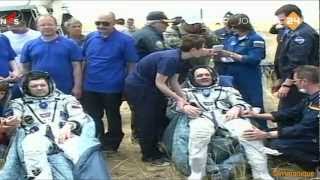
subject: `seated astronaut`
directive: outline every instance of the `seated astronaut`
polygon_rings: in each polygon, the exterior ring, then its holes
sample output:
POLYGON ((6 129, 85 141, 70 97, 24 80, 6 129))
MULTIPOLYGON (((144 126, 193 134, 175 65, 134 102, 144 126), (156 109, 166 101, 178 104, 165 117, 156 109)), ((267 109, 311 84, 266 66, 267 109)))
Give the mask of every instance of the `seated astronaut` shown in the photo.
POLYGON ((240 143, 244 148, 247 159, 252 171, 253 178, 267 180, 273 179, 268 172, 266 153, 274 153, 271 149, 265 148, 261 140, 247 141, 242 138, 243 131, 254 128, 249 119, 240 118, 242 112, 252 107, 243 100, 239 92, 235 89, 231 87, 223 87, 218 85, 218 77, 212 68, 205 66, 198 66, 191 70, 189 78, 190 88, 183 89, 186 97, 189 103, 183 107, 185 109, 195 105, 198 109, 195 111, 193 116, 189 116, 189 142, 188 146, 189 154, 189 164, 191 171, 191 175, 187 178, 193 180, 201 178, 206 175, 206 168, 208 145, 217 128, 220 127, 228 130, 234 138, 239 139, 240 143), (233 121, 228 121, 232 119, 238 119, 233 121))
MULTIPOLYGON (((73 96, 64 94, 60 91, 56 89, 53 81, 47 72, 33 71, 26 75, 22 83, 23 97, 11 101, 9 107, 13 110, 13 115, 21 121, 21 126, 26 134, 22 142, 22 147, 26 171, 29 179, 44 179, 48 180, 53 179, 51 168, 47 156, 58 152, 62 150, 66 156, 75 163, 79 157, 76 153, 75 147, 73 143, 77 140, 77 134, 87 119, 87 115, 83 112, 82 107, 78 101, 73 96)), ((72 171, 72 167, 70 167, 70 172, 72 171)))

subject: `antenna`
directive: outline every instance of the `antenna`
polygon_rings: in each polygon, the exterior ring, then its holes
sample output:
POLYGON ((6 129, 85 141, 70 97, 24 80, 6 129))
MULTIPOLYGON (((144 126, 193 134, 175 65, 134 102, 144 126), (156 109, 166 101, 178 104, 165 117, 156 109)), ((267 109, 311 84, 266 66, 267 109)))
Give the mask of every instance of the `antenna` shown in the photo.
POLYGON ((30 5, 31 1, 32 0, 28 0, 28 3, 27 1, 26 5, 30 5))

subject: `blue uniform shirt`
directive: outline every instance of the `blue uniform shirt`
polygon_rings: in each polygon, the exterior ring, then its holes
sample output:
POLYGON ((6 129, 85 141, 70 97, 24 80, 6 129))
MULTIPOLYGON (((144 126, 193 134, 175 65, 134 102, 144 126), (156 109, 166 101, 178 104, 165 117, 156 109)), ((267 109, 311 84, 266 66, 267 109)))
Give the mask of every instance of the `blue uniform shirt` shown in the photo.
POLYGON ((314 166, 318 165, 319 161, 319 116, 320 108, 319 103, 320 99, 319 95, 320 93, 319 91, 305 99, 300 103, 293 107, 288 109, 281 110, 277 112, 273 112, 271 113, 274 118, 276 122, 283 121, 292 121, 293 117, 299 119, 294 125, 290 126, 283 127, 278 130, 278 134, 279 138, 272 140, 272 147, 278 150, 286 155, 295 156, 294 160, 298 159, 302 159, 307 164, 314 166))
POLYGON ((224 41, 225 41, 233 35, 232 31, 228 29, 225 27, 218 29, 214 31, 214 34, 218 36, 219 39, 222 43, 223 45, 224 41))
POLYGON ((293 71, 297 66, 304 65, 317 65, 319 58, 319 34, 311 27, 307 23, 302 23, 297 29, 293 31, 288 29, 285 31, 288 32, 284 34, 281 50, 279 54, 279 64, 280 77, 283 81, 288 78, 292 78, 293 71))
POLYGON ((151 86, 152 88, 156 88, 155 82, 156 76, 157 73, 170 77, 177 73, 180 73, 182 65, 181 60, 181 51, 178 49, 174 49, 172 50, 168 50, 155 52, 150 54, 146 56, 138 62, 136 68, 132 74, 131 78, 130 79, 131 83, 139 84, 144 85, 151 86))
POLYGON ((244 37, 240 38, 236 35, 232 36, 226 40, 224 45, 224 49, 230 51, 237 53, 243 56, 241 61, 235 61, 231 63, 223 63, 219 71, 219 75, 229 75, 234 77, 234 84, 235 88, 239 90, 246 102, 254 106, 263 107, 263 99, 262 90, 261 75, 260 64, 261 60, 265 58, 265 43, 263 38, 259 36, 255 31, 251 31, 244 37))
POLYGON ((134 45, 134 39, 127 35, 114 30, 106 39, 102 37, 99 32, 94 32, 88 35, 86 41, 84 45, 83 50, 85 56, 86 64, 84 78, 84 89, 88 91, 107 93, 118 93, 122 91, 124 85, 124 81, 127 71, 126 67, 127 63, 133 63, 138 61, 138 57, 134 45))
POLYGON ((51 76, 55 82, 58 89, 67 94, 70 94, 74 84, 72 61, 73 62, 82 60, 82 55, 80 47, 76 45, 73 41, 68 39, 60 36, 52 41, 47 42, 42 40, 41 37, 30 41, 24 46, 22 51, 21 58, 21 63, 31 63, 31 69, 36 70, 47 71, 51 76))
POLYGON ((236 35, 232 36, 228 39, 226 40, 224 45, 224 49, 230 51, 243 55, 242 61, 236 61, 235 64, 244 64, 259 65, 261 61, 261 60, 265 58, 265 43, 264 39, 255 32, 251 30, 251 32, 244 37, 245 38, 240 38, 236 35))
POLYGON ((74 39, 68 36, 64 36, 67 38, 73 41, 81 48, 82 48, 86 39, 86 36, 82 35, 81 35, 80 39, 74 39))
POLYGON ((273 112, 271 113, 276 121, 283 121, 290 120, 293 118, 299 119, 301 121, 296 122, 296 124, 292 126, 286 127, 279 129, 279 138, 295 138, 304 139, 311 143, 315 139, 319 138, 318 132, 319 128, 319 101, 320 101, 319 94, 320 92, 318 92, 305 99, 300 103, 293 107, 288 109, 281 110, 277 112, 273 112))
POLYGON ((8 39, 8 38, 3 35, 0 34, 0 76, 4 77, 4 78, 8 76, 9 75, 10 67, 9 62, 15 58, 16 56, 16 54, 12 48, 8 39))

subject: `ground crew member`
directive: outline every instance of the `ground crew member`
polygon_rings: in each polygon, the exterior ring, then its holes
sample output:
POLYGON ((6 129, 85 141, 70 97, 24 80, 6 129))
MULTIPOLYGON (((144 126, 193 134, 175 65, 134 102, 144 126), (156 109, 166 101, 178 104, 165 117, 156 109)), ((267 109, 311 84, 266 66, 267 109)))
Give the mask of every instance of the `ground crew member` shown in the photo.
POLYGON ((319 57, 319 34, 309 25, 303 22, 303 17, 300 9, 296 5, 288 4, 279 8, 275 13, 281 23, 282 21, 286 28, 283 37, 281 48, 279 55, 279 62, 278 66, 279 70, 281 86, 277 94, 280 99, 279 106, 279 110, 288 108, 293 106, 300 102, 305 96, 299 91, 292 81, 293 70, 297 67, 301 65, 318 65, 319 57), (295 16, 292 16, 294 12, 295 16))
MULTIPOLYGON (((225 42, 223 51, 216 56, 221 58, 214 58, 220 60, 221 66, 216 67, 219 75, 226 75, 234 77, 234 87, 239 90, 246 102, 248 102, 250 105, 263 108, 263 95, 262 88, 260 64, 261 60, 265 58, 265 44, 264 39, 255 32, 253 28, 247 15, 243 14, 237 14, 229 18, 228 25, 235 34, 227 40, 225 42)), ((266 123, 259 121, 261 128, 266 128, 266 123)))

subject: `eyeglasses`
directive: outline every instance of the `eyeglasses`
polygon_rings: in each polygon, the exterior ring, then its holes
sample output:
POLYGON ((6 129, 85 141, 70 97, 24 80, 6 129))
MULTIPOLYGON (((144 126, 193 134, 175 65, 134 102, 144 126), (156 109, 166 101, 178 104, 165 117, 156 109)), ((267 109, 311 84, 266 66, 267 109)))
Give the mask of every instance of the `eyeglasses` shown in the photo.
POLYGON ((109 26, 112 24, 110 22, 104 21, 96 21, 95 24, 97 26, 101 25, 104 26, 109 26))

